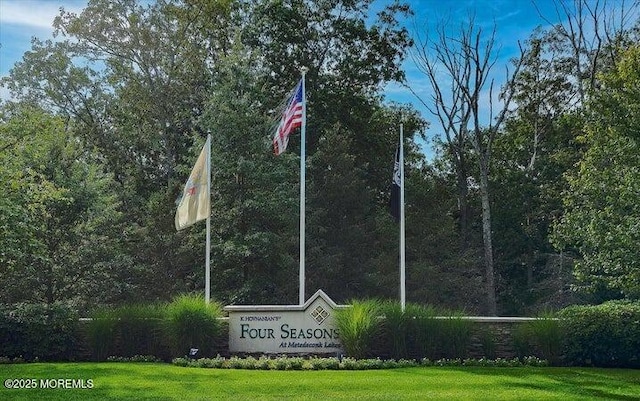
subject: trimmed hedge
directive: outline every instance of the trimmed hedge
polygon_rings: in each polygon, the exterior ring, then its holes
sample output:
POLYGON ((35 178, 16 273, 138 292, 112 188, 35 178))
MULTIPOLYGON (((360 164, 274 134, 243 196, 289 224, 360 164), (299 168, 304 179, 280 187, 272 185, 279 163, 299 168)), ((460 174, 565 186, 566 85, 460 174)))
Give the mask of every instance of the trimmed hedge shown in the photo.
POLYGON ((59 303, 49 305, 43 304, 18 304, 14 306, 0 305, 0 356, 15 359, 22 359, 28 361, 38 360, 49 361, 76 360, 78 353, 77 347, 78 341, 78 317, 75 311, 69 306, 59 303))
POLYGON ((565 334, 564 365, 580 365, 606 367, 640 368, 640 302, 620 301, 612 301, 596 306, 570 306, 559 313, 565 334))

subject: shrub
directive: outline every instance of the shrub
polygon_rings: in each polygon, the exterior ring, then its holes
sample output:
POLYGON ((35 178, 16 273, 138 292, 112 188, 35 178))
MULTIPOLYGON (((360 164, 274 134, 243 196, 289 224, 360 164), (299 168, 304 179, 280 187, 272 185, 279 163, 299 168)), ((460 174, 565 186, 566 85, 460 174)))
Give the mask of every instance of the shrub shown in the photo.
POLYGON ((492 359, 496 359, 496 350, 497 346, 496 341, 496 332, 490 327, 483 327, 477 330, 478 339, 482 347, 483 355, 485 358, 492 359))
POLYGON ((272 365, 274 364, 272 359, 267 357, 263 355, 257 360, 256 361, 256 369, 263 370, 268 370, 273 369, 272 365))
POLYGON ((183 295, 174 299, 166 308, 167 330, 173 349, 174 355, 179 356, 188 355, 190 348, 199 348, 199 355, 206 356, 212 356, 215 349, 215 338, 218 336, 221 326, 218 318, 222 316, 222 307, 218 302, 205 303, 203 296, 183 295))
POLYGON ((532 342, 532 336, 530 328, 525 323, 515 325, 511 333, 511 337, 516 355, 520 359, 530 356, 534 354, 532 342))
POLYGON ((107 358, 107 362, 123 362, 144 363, 158 363, 164 361, 152 355, 135 355, 130 357, 118 357, 112 356, 107 358))
POLYGON ((532 342, 537 346, 541 353, 541 358, 546 359, 551 365, 557 365, 560 363, 564 336, 560 322, 552 312, 545 312, 536 319, 525 324, 529 329, 532 338, 532 342))
POLYGON ((375 301, 353 301, 353 307, 342 312, 342 316, 336 316, 336 322, 343 318, 345 322, 339 323, 340 336, 348 355, 355 358, 363 358, 368 356, 389 357, 399 360, 406 358, 422 359, 458 358, 465 357, 471 337, 472 322, 463 318, 460 312, 440 312, 434 307, 408 303, 403 312, 399 301, 387 301, 382 303, 375 301), (356 336, 357 330, 368 333, 366 346, 360 335, 356 336), (378 347, 373 351, 366 352, 372 349, 373 337, 377 335, 381 337, 374 343, 378 347), (351 336, 355 337, 363 343, 352 344, 351 336), (380 318, 375 318, 379 312, 380 318))
POLYGON ((340 334, 341 341, 347 355, 354 358, 362 358, 367 357, 374 338, 381 330, 379 318, 381 311, 381 302, 376 300, 364 300, 366 301, 353 300, 349 308, 335 310, 335 322, 340 334))
POLYGON ((163 325, 164 311, 162 307, 158 305, 128 305, 117 308, 114 312, 116 320, 115 329, 115 335, 118 342, 118 355, 125 357, 131 357, 137 355, 154 355, 161 358, 167 357, 166 352, 165 340, 163 334, 163 325))
POLYGON ((439 340, 442 345, 442 351, 445 358, 466 358, 468 345, 471 337, 471 331, 473 324, 470 320, 464 319, 461 312, 454 312, 447 317, 439 320, 440 332, 440 336, 439 340))
POLYGON ((383 323, 381 327, 384 340, 381 342, 390 350, 381 350, 385 356, 388 355, 395 359, 406 358, 408 354, 407 340, 409 336, 410 324, 410 314, 407 313, 408 307, 403 311, 399 302, 395 301, 386 301, 381 304, 381 311, 384 318, 383 323))
POLYGON ((15 306, 4 306, 0 308, 0 355, 11 358, 18 358, 28 360, 43 360, 47 361, 75 359, 77 354, 78 320, 77 313, 69 306, 59 303, 52 304, 19 304, 15 306))
POLYGON ((426 306, 414 304, 407 304, 406 310, 409 321, 409 345, 410 353, 417 359, 421 359, 427 357, 434 359, 441 345, 439 332, 442 324, 436 317, 439 315, 437 309, 431 306, 426 306))
POLYGON ((517 356, 521 359, 534 355, 548 361, 552 365, 559 365, 562 358, 562 352, 565 336, 562 323, 553 312, 543 312, 534 320, 528 321, 518 325, 514 329, 512 333, 512 339, 517 356))
POLYGON ((116 315, 114 311, 106 309, 100 309, 93 313, 90 320, 87 324, 87 331, 86 329, 87 340, 91 350, 92 359, 102 361, 116 354, 116 339, 115 337, 116 315))
POLYGON ((425 359, 419 361, 405 359, 395 360, 391 359, 383 360, 378 358, 372 359, 358 359, 347 357, 340 360, 334 357, 324 358, 312 357, 308 359, 297 357, 280 356, 273 358, 262 356, 258 359, 252 357, 242 358, 234 356, 228 359, 219 356, 213 359, 203 358, 195 360, 187 358, 175 358, 172 362, 175 366, 226 369, 239 369, 288 370, 354 370, 393 369, 422 366, 435 367, 479 366, 484 367, 512 367, 529 366, 542 367, 547 366, 546 361, 533 357, 529 357, 522 360, 518 359, 506 359, 498 358, 494 360, 484 359, 440 359, 436 361, 425 359))
POLYGON ((164 331, 163 320, 165 312, 163 307, 159 305, 127 305, 112 309, 100 309, 93 313, 90 320, 87 324, 87 339, 91 349, 92 359, 97 360, 105 360, 109 357, 132 357, 138 355, 152 355, 161 359, 168 359, 167 340, 164 331))
POLYGON ((560 312, 563 328, 567 334, 565 346, 565 356, 567 364, 578 365, 589 365, 605 367, 623 367, 636 368, 640 367, 640 302, 620 301, 611 301, 597 306, 575 306, 569 307, 560 312))
POLYGON ((309 360, 312 370, 336 370, 340 369, 340 360, 334 357, 324 358, 320 358, 314 357, 309 360))

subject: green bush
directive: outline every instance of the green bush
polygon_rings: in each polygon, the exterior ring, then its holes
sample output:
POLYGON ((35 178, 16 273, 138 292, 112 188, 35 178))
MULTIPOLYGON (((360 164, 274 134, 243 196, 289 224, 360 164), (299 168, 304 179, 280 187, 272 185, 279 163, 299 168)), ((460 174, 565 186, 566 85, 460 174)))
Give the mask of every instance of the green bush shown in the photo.
POLYGON ((93 360, 101 361, 106 360, 109 356, 113 356, 117 354, 116 349, 116 327, 117 319, 115 311, 108 309, 100 309, 93 313, 90 320, 87 323, 87 327, 86 331, 87 341, 91 351, 91 356, 93 360))
POLYGON ((439 332, 442 324, 436 317, 441 314, 433 306, 425 306, 411 303, 406 305, 406 315, 409 320, 409 352, 411 356, 417 359, 428 358, 437 359, 438 350, 441 346, 439 332))
POLYGON ((448 316, 438 320, 440 328, 439 335, 439 340, 441 345, 441 349, 444 358, 463 358, 467 356, 467 349, 471 338, 471 334, 473 323, 469 320, 463 318, 462 312, 453 312, 448 316))
POLYGON ((222 306, 214 302, 207 305, 202 297, 185 295, 177 298, 170 304, 140 305, 127 305, 112 309, 102 309, 95 312, 87 325, 86 333, 93 360, 106 360, 110 357, 127 358, 143 355, 151 356, 168 361, 172 356, 183 356, 189 353, 190 348, 199 348, 199 357, 212 355, 214 348, 214 342, 220 331, 219 318, 222 314, 222 306))
POLYGON ((477 330, 478 339, 482 347, 483 355, 484 358, 492 359, 496 358, 497 343, 496 339, 497 333, 490 327, 482 327, 477 330))
POLYGON ((562 357, 563 347, 565 336, 561 320, 552 312, 543 312, 534 320, 528 321, 518 325, 514 329, 512 336, 514 347, 519 358, 534 356, 547 360, 552 365, 560 365, 562 357))
POLYGON ((433 307, 407 303, 403 312, 399 301, 353 301, 352 307, 339 312, 336 319, 340 333, 340 337, 344 347, 350 357, 359 358, 373 356, 398 360, 409 358, 419 359, 464 358, 467 354, 467 350, 471 337, 472 322, 463 318, 461 313, 440 311, 433 307))
POLYGON ((384 301, 381 306, 381 311, 384 318, 382 325, 382 333, 384 340, 382 342, 384 348, 389 348, 389 351, 381 350, 381 354, 388 355, 395 359, 407 358, 408 354, 408 347, 407 343, 410 336, 411 322, 409 318, 408 307, 403 311, 399 302, 395 301, 384 301))
POLYGON ((440 311, 431 306, 408 304, 406 311, 408 330, 408 336, 411 342, 411 356, 416 359, 427 358, 431 359, 452 358, 462 358, 466 356, 468 347, 471 337, 472 322, 463 318, 461 312, 440 311))
POLYGON ((23 337, 22 332, 24 331, 21 325, 18 325, 13 314, 13 309, 8 305, 0 304, 0 357, 7 357, 9 360, 21 355, 23 347, 20 344, 20 338, 23 337))
POLYGON ((59 303, 49 304, 20 304, 13 306, 3 305, 0 309, 0 356, 12 358, 20 358, 28 361, 35 360, 55 361, 62 360, 72 360, 77 357, 78 317, 75 311, 69 306, 59 303))
POLYGON ((422 366, 429 367, 457 367, 461 366, 482 367, 517 367, 528 366, 541 367, 548 366, 546 361, 533 357, 521 359, 506 359, 498 358, 494 360, 486 359, 441 359, 434 361, 427 359, 420 360, 394 359, 385 360, 377 358, 371 359, 357 359, 349 357, 338 359, 334 357, 324 358, 312 357, 307 359, 299 357, 280 356, 273 358, 262 356, 258 359, 251 357, 244 358, 234 357, 226 358, 218 356, 212 359, 202 358, 196 360, 188 358, 175 358, 172 362, 175 366, 186 367, 211 368, 220 369, 275 370, 360 370, 393 369, 422 366))
POLYGON ((164 306, 156 305, 128 305, 115 309, 115 316, 117 320, 115 326, 115 336, 118 341, 117 356, 130 357, 137 355, 154 355, 160 358, 169 358, 165 347, 167 346, 163 330, 163 320, 165 316, 165 310, 164 306))
POLYGON ((519 359, 522 359, 529 356, 535 354, 533 347, 532 340, 532 335, 530 327, 525 324, 527 323, 523 323, 515 325, 511 333, 511 337, 516 354, 519 359))
POLYGON ((174 299, 166 308, 166 326, 173 349, 174 356, 181 356, 188 355, 190 348, 199 348, 198 356, 213 356, 215 349, 215 340, 219 335, 221 327, 219 319, 222 315, 222 306, 216 302, 206 304, 202 296, 188 295, 183 295, 174 299))
POLYGON ((560 312, 559 316, 562 320, 563 329, 566 333, 564 354, 566 363, 573 365, 583 365, 605 367, 617 367, 640 368, 640 302, 620 301, 611 301, 597 306, 571 306, 560 312))
POLYGON ((353 300, 348 308, 336 310, 335 315, 335 323, 340 334, 341 341, 347 355, 356 358, 363 358, 369 355, 374 338, 381 332, 380 316, 382 311, 382 305, 380 301, 376 300, 353 300))
MULTIPOLYGON (((532 321, 525 323, 529 328, 532 338, 532 342, 537 346, 541 354, 538 356, 546 360, 552 365, 559 365, 562 357, 563 340, 565 336, 560 322, 554 314, 549 312, 545 312, 532 321)), ((534 355, 533 353, 528 355, 534 355)))
POLYGON ((138 355, 153 355, 161 359, 169 359, 168 346, 164 328, 165 307, 158 305, 127 305, 112 309, 100 309, 93 313, 87 325, 86 335, 91 351, 92 360, 105 360, 109 357, 132 357, 138 355))

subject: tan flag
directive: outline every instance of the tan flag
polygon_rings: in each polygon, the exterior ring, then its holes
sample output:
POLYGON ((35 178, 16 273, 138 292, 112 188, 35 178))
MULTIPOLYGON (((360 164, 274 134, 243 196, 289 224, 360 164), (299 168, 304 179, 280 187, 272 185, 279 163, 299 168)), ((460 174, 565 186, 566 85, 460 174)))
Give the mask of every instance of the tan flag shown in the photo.
POLYGON ((182 197, 178 206, 175 216, 175 226, 178 231, 190 226, 199 221, 207 219, 210 215, 210 197, 209 182, 210 170, 209 161, 210 139, 208 139, 203 148, 193 168, 183 191, 182 197))

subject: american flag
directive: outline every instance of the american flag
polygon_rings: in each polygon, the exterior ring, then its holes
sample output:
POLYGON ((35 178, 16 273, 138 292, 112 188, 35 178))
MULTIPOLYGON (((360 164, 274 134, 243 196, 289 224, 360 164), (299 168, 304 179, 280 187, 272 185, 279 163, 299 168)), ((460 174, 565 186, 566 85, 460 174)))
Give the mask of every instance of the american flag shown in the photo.
POLYGON ((273 141, 274 151, 275 155, 279 155, 285 151, 287 146, 290 133, 296 128, 301 127, 303 122, 303 96, 302 81, 300 81, 297 86, 293 94, 289 100, 283 112, 281 120, 274 135, 273 141))

